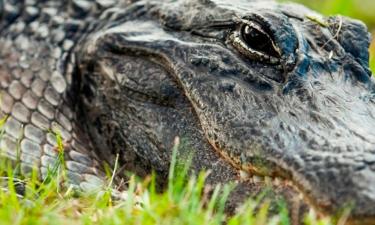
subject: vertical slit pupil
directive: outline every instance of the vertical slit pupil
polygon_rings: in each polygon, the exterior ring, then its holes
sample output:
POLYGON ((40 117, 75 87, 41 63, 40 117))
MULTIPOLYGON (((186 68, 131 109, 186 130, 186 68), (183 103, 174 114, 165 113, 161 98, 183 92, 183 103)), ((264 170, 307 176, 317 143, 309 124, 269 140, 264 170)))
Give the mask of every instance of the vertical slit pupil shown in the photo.
POLYGON ((242 30, 242 37, 246 44, 252 49, 274 57, 279 57, 279 55, 275 49, 269 36, 264 33, 264 32, 259 30, 256 28, 249 25, 245 25, 242 30))

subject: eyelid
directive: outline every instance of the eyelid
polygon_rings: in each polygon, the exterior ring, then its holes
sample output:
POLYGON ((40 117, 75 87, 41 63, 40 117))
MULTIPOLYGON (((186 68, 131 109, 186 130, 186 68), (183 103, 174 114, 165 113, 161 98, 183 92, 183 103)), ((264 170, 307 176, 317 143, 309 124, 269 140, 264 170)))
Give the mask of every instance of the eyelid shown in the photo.
POLYGON ((248 20, 242 20, 241 22, 234 31, 231 37, 232 41, 232 43, 236 48, 239 51, 246 56, 251 59, 263 61, 265 61, 272 64, 276 64, 280 63, 280 59, 278 57, 272 56, 260 51, 253 49, 249 46, 245 42, 242 37, 242 33, 241 33, 244 26, 249 26, 255 29, 265 35, 269 40, 272 45, 273 48, 278 55, 281 56, 280 50, 274 42, 269 33, 264 30, 261 25, 255 22, 248 20))

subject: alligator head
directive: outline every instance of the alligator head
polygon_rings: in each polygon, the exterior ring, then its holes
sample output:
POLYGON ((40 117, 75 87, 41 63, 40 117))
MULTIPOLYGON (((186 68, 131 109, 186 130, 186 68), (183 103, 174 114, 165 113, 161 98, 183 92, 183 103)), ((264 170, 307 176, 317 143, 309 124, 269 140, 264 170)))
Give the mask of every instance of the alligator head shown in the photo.
MULTIPOLYGON (((167 2, 138 2, 125 10, 107 13, 115 21, 102 27, 86 39, 79 57, 85 115, 92 119, 88 129, 101 152, 106 152, 109 146, 113 151, 133 152, 143 160, 133 163, 165 172, 171 145, 175 136, 189 136, 192 148, 196 148, 197 155, 202 151, 217 152, 225 162, 230 162, 230 167, 260 176, 278 177, 291 181, 304 196, 309 204, 326 213, 334 213, 347 204, 352 204, 352 218, 368 222, 375 218, 375 117, 374 80, 368 66, 370 37, 364 24, 358 21, 338 16, 325 18, 299 5, 276 3, 272 1, 215 0, 167 2)), ((216 161, 209 157, 197 157, 194 161, 208 161, 204 167, 215 170, 216 161)))

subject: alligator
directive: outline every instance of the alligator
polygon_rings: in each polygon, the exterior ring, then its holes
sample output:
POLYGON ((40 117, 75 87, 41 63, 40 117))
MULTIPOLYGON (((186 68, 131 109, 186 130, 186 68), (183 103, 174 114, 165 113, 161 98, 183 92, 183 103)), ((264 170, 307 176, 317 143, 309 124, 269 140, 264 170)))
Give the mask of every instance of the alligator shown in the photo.
POLYGON ((375 82, 369 69, 369 52, 370 35, 362 22, 341 16, 325 17, 299 4, 254 0, 176 0, 144 0, 136 1, 102 0, 89 1, 83 0, 56 1, 48 0, 0 0, 0 118, 6 118, 0 143, 1 156, 18 162, 23 175, 35 168, 44 178, 58 157, 56 132, 63 138, 65 165, 70 183, 83 190, 89 190, 102 185, 105 178, 104 164, 112 166, 117 162, 121 171, 131 171, 142 177, 155 170, 162 180, 167 174, 173 147, 180 140, 185 140, 184 152, 193 154, 192 171, 209 170, 208 182, 217 183, 237 181, 247 187, 262 188, 258 179, 271 180, 271 186, 282 190, 291 189, 292 196, 302 196, 302 202, 324 214, 334 214, 345 206, 351 205, 350 222, 361 224, 375 224, 375 82))

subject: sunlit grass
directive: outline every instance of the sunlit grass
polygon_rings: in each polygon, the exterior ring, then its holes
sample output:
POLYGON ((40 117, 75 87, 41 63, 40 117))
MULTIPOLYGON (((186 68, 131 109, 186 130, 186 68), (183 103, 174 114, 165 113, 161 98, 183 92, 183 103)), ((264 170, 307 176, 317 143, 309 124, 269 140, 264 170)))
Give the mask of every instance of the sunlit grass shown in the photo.
MULTIPOLYGON (((263 194, 256 199, 248 199, 234 216, 227 216, 224 209, 230 191, 234 188, 234 184, 220 185, 209 189, 205 184, 207 173, 202 172, 196 176, 188 176, 189 163, 177 159, 178 148, 177 144, 173 151, 167 189, 161 192, 156 190, 155 176, 150 176, 142 180, 131 175, 126 192, 121 193, 121 200, 114 200, 113 195, 114 191, 110 188, 90 193, 83 193, 66 185, 67 178, 64 172, 63 159, 58 160, 58 164, 51 169, 47 179, 41 180, 35 172, 20 180, 14 173, 16 166, 5 159, 0 159, 0 224, 5 225, 34 225, 60 224, 79 225, 101 224, 108 225, 125 224, 130 225, 134 224, 151 225, 155 224, 166 225, 178 224, 195 225, 220 225, 224 224, 233 225, 290 225, 290 220, 286 204, 280 204, 279 212, 271 215, 269 211, 270 203, 263 194)), ((318 219, 314 214, 309 214, 305 221, 305 225, 332 225, 330 218, 318 219)), ((58 133, 56 139, 60 140, 58 133)), ((2 126, 5 122, 0 125, 0 131, 2 126)))
MULTIPOLYGON (((372 38, 374 38, 370 47, 370 67, 373 72, 374 76, 375 74, 375 37, 372 38)), ((375 33, 374 34, 375 36, 375 33)))
POLYGON ((80 193, 78 198, 71 189, 61 187, 62 181, 58 175, 46 182, 40 182, 35 173, 24 181, 25 189, 24 197, 20 197, 17 193, 16 184, 18 180, 13 179, 12 168, 5 163, 1 164, 3 180, 2 184, 3 188, 0 192, 0 218, 1 224, 107 224, 199 224, 218 225, 226 221, 231 225, 242 224, 255 224, 259 225, 274 224, 282 224, 279 215, 272 216, 268 215, 268 202, 259 204, 254 200, 249 200, 240 210, 238 214, 230 218, 225 215, 224 210, 225 201, 233 185, 217 186, 212 192, 213 194, 209 196, 204 184, 207 173, 201 173, 196 177, 187 178, 186 173, 180 173, 175 170, 174 175, 169 177, 169 186, 165 192, 160 193, 156 192, 154 175, 142 181, 131 177, 127 191, 123 193, 124 200, 114 201, 111 197, 111 190, 95 193, 80 193), (258 213, 254 212, 260 206, 258 213))

